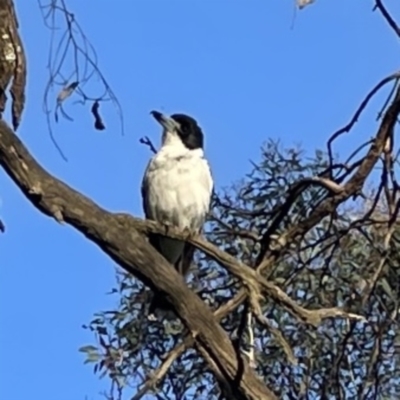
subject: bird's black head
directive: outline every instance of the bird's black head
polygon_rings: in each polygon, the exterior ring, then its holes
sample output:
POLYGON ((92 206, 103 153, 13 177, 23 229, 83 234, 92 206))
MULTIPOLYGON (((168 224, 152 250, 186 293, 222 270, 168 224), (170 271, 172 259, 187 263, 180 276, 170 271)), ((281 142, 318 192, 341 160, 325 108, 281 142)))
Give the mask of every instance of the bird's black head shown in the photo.
POLYGON ((184 114, 174 114, 170 117, 180 125, 177 132, 185 146, 191 150, 199 148, 203 148, 204 144, 204 137, 203 133, 196 120, 193 118, 184 114))
POLYGON ((184 114, 174 114, 168 117, 157 111, 152 111, 151 113, 156 120, 164 127, 165 131, 169 132, 174 133, 179 136, 182 142, 188 149, 192 150, 201 148, 202 149, 204 145, 204 137, 203 133, 196 120, 193 118, 184 114))

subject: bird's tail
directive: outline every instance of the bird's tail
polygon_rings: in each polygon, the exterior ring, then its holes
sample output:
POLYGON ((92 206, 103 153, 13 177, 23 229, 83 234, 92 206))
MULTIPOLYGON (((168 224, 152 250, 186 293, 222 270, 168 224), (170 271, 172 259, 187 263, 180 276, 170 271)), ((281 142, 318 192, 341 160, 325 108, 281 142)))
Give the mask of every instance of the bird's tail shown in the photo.
POLYGON ((193 259, 195 248, 194 246, 186 242, 183 250, 182 255, 176 263, 175 266, 176 270, 184 277, 187 275, 190 269, 193 259))
POLYGON ((153 313, 158 309, 163 310, 167 309, 171 307, 165 296, 160 292, 155 292, 153 295, 149 308, 149 313, 153 313))
MULTIPOLYGON (((157 319, 156 314, 158 314, 157 309, 168 319, 172 319, 176 318, 176 314, 172 306, 161 292, 155 291, 152 298, 149 308, 148 319, 153 321, 157 319)), ((182 255, 179 259, 174 266, 177 271, 184 277, 186 276, 189 271, 192 262, 195 249, 191 244, 185 243, 182 255)))
POLYGON ((172 319, 176 318, 176 315, 171 305, 166 298, 162 293, 157 291, 158 292, 154 292, 153 296, 150 303, 148 315, 148 320, 154 321, 158 319, 156 314, 162 314, 163 318, 172 319))

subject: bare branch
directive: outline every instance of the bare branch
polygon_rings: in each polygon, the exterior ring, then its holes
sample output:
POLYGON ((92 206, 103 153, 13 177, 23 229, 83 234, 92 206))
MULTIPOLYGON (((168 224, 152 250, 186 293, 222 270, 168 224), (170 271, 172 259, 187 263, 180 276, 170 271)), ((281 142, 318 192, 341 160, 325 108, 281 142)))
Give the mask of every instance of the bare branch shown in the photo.
POLYGON ((303 234, 317 224, 321 219, 330 214, 342 203, 350 197, 358 194, 367 178, 384 150, 388 137, 392 135, 394 126, 400 112, 400 89, 398 87, 394 100, 384 115, 375 139, 371 144, 367 153, 352 176, 344 186, 342 191, 332 196, 328 196, 311 214, 308 218, 293 226, 285 232, 281 234, 278 241, 284 244, 279 250, 274 248, 272 252, 265 246, 261 252, 258 261, 258 268, 260 271, 266 268, 274 262, 280 253, 290 241, 295 239, 299 235, 303 234), (270 252, 270 256, 266 255, 270 252))
POLYGON ((400 37, 400 28, 388 11, 381 0, 375 0, 375 5, 373 10, 375 11, 377 9, 379 10, 389 25, 391 27, 398 37, 400 37))
POLYGON ((400 70, 383 79, 370 91, 357 109, 355 113, 349 123, 334 133, 330 138, 327 145, 330 161, 331 167, 333 163, 333 153, 332 146, 334 141, 340 136, 345 133, 349 132, 357 121, 368 104, 375 94, 384 86, 388 83, 394 80, 397 82, 400 77, 400 70))
POLYGON ((148 136, 147 136, 140 138, 139 142, 149 147, 152 153, 157 153, 157 150, 148 136))

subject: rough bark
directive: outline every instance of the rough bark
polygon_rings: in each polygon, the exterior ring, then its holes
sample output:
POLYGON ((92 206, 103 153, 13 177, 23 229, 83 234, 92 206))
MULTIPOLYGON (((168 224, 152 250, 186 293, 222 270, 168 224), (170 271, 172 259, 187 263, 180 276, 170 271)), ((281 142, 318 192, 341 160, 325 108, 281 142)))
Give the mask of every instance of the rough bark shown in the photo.
POLYGON ((33 205, 45 214, 54 218, 59 222, 71 225, 99 247, 123 268, 140 279, 146 284, 163 292, 174 307, 176 312, 195 339, 196 346, 207 361, 221 383, 228 398, 235 399, 276 399, 273 393, 261 382, 245 360, 236 353, 228 336, 219 324, 208 307, 187 286, 180 275, 151 246, 132 224, 128 229, 126 222, 121 222, 120 215, 104 210, 91 200, 51 175, 32 157, 19 139, 4 121, 0 121, 0 164, 33 205))
POLYGON ((12 0, 0 0, 0 117, 5 110, 7 98, 7 90, 9 89, 12 99, 12 107, 11 111, 13 126, 16 131, 20 122, 25 103, 26 69, 26 61, 23 44, 18 31, 18 23, 13 2, 12 0))

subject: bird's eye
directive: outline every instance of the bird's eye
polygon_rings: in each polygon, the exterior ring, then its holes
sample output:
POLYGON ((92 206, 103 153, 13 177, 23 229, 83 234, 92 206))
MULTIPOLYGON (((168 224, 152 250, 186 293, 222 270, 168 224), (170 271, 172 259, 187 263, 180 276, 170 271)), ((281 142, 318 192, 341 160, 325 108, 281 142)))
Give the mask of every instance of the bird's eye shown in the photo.
POLYGON ((185 123, 181 123, 180 125, 180 129, 182 133, 186 133, 188 130, 188 125, 185 123))

